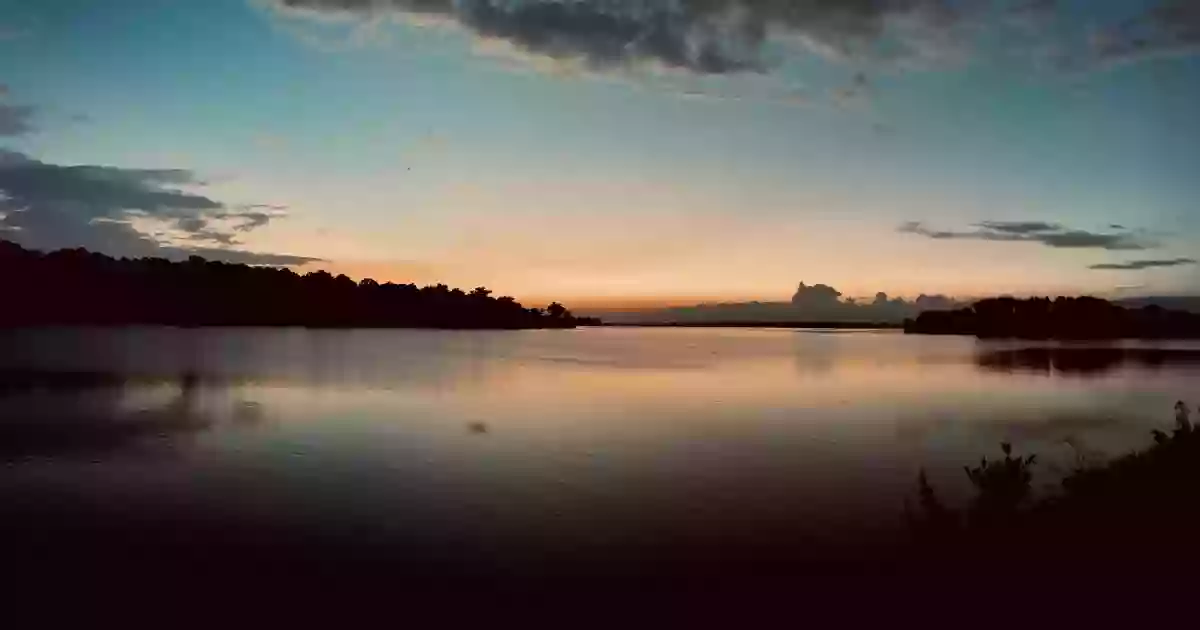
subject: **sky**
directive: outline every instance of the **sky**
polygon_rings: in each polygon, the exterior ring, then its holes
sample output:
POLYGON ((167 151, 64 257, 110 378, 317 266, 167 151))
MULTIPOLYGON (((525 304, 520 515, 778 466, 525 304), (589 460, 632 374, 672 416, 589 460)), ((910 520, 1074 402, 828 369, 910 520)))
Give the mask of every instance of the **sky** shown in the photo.
POLYGON ((0 237, 41 249, 81 246, 119 256, 205 257, 417 284, 484 285, 534 305, 556 299, 574 307, 669 305, 702 301, 787 300, 799 282, 828 284, 847 296, 1091 294, 1108 296, 1200 293, 1200 3, 1184 0, 504 0, 0 0, 0 237))

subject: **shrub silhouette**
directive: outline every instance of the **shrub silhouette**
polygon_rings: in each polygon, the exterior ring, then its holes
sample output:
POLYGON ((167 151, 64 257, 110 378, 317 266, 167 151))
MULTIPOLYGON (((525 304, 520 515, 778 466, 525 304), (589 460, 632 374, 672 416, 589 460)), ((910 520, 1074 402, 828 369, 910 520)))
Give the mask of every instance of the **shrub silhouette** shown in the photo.
POLYGON ((1012 448, 1010 443, 1001 443, 1004 460, 989 461, 986 457, 982 458, 978 467, 964 467, 967 476, 977 491, 977 496, 971 508, 970 513, 973 519, 985 522, 1014 516, 1028 501, 1031 495, 1032 472, 1031 468, 1037 459, 1035 455, 1012 457, 1012 448))
MULTIPOLYGON (((1136 542, 1146 535, 1167 539, 1191 540, 1200 521, 1200 434, 1190 422, 1190 409, 1181 401, 1176 406, 1176 426, 1170 434, 1160 430, 1153 431, 1154 443, 1148 448, 1119 457, 1104 464, 1078 468, 1061 481, 1061 491, 1035 500, 1032 491, 1034 456, 1014 457, 1010 444, 1001 444, 1005 459, 993 461, 983 459, 977 467, 964 467, 976 493, 963 513, 944 507, 922 471, 917 480, 920 514, 910 520, 922 540, 953 545, 958 551, 1005 548, 1013 543, 1025 546, 1041 545, 1062 554, 1077 553, 1073 558, 1089 560, 1097 548, 1116 556, 1136 547, 1136 542)), ((1137 551, 1123 559, 1138 559, 1137 551)), ((1176 553, 1186 548, 1175 546, 1176 553)))

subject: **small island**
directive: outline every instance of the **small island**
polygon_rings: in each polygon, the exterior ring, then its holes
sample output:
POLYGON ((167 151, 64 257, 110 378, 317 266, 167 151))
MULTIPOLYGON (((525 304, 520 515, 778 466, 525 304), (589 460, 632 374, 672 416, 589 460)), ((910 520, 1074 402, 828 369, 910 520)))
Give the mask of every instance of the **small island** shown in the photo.
POLYGON ((1152 339, 1200 339, 1200 314, 1163 308, 1153 305, 1137 308, 1125 308, 1102 299, 1091 297, 1058 297, 1052 300, 1046 297, 1023 299, 1001 297, 982 300, 966 308, 950 310, 933 310, 924 312, 914 319, 905 319, 904 332, 920 334, 972 335, 983 338, 1058 339, 1112 339, 1129 338, 1152 339))
POLYGON ((485 329, 573 328, 582 325, 599 325, 599 319, 576 317, 557 301, 544 308, 525 308, 512 297, 495 297, 483 286, 467 292, 441 284, 419 287, 413 284, 380 283, 370 278, 357 282, 344 275, 334 276, 324 270, 300 274, 286 268, 215 262, 196 256, 177 262, 159 258, 115 258, 81 249, 65 249, 44 253, 26 249, 14 243, 0 240, 0 293, 4 307, 0 311, 0 327, 59 325, 121 326, 134 325, 201 326, 266 326, 485 329))

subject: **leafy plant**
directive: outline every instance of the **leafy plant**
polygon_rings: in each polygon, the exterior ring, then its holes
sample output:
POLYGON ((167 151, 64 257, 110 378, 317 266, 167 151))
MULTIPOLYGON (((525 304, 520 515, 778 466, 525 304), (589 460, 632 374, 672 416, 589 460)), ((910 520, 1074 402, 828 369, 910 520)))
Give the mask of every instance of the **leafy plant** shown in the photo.
POLYGON ((1001 444, 1004 460, 989 461, 986 457, 982 458, 978 467, 963 467, 978 494, 971 508, 972 517, 990 518, 1014 514, 1030 498, 1032 491, 1032 466, 1036 461, 1036 455, 1012 457, 1012 444, 1005 442, 1001 444))

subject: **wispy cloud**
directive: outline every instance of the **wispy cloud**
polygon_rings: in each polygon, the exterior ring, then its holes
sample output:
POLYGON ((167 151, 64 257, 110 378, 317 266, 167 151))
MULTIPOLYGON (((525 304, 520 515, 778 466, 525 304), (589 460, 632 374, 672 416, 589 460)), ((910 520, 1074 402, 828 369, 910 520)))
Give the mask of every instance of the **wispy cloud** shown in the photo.
POLYGON ((941 240, 959 239, 1010 242, 1032 242, 1055 248, 1094 248, 1110 250, 1143 250, 1156 246, 1129 230, 1115 230, 1111 232, 1095 232, 1068 228, 1056 223, 1036 222, 1011 222, 987 221, 974 225, 974 229, 960 231, 931 229, 919 222, 908 222, 901 225, 898 231, 941 240))
POLYGON ((34 106, 10 104, 5 102, 10 93, 10 88, 4 84, 0 84, 0 137, 13 137, 28 134, 35 130, 32 120, 36 112, 34 106))
POLYGON ((1091 265, 1088 269, 1099 270, 1141 270, 1153 268, 1164 268, 1196 264, 1197 260, 1190 258, 1184 258, 1165 259, 1138 260, 1121 263, 1107 263, 1091 265))

